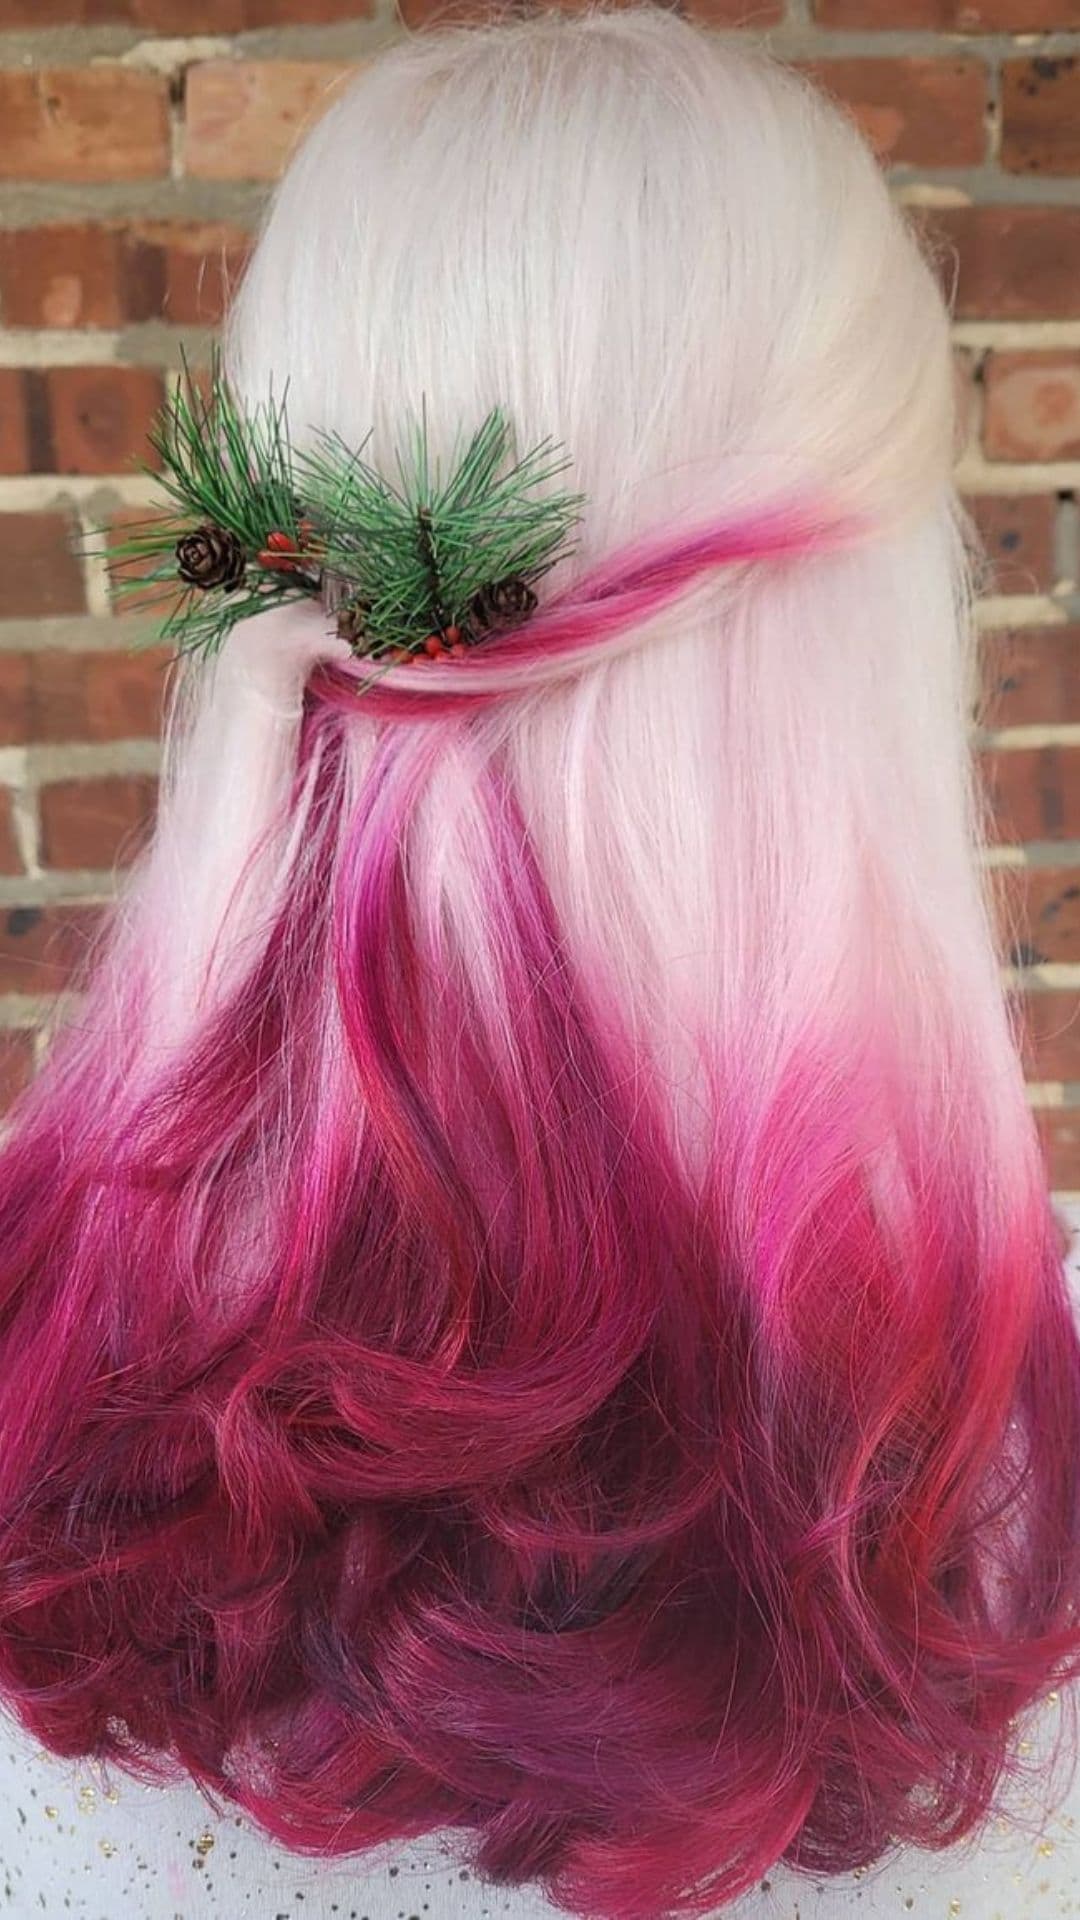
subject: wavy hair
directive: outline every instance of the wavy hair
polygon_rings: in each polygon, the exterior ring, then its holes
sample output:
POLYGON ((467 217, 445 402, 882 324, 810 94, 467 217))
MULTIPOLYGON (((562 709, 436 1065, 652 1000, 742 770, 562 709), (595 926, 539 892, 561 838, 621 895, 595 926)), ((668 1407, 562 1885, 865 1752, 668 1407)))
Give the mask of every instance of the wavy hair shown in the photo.
POLYGON ((1080 1354, 982 891, 968 737, 974 659, 965 538, 950 479, 954 430, 947 317, 932 274, 853 129, 798 76, 657 10, 424 33, 375 60, 312 133, 278 193, 229 324, 229 367, 249 404, 288 383, 293 430, 333 430, 385 462, 422 396, 434 455, 500 404, 525 443, 561 438, 588 501, 581 542, 521 635, 464 657, 372 674, 308 607, 242 624, 217 660, 173 676, 159 817, 92 957, 79 1004, 17 1109, 0 1160, 0 1693, 46 1746, 160 1777, 183 1770, 292 1848, 341 1854, 443 1825, 465 1829, 483 1874, 537 1881, 581 1914, 645 1920, 733 1900, 779 1858, 821 1873, 868 1863, 897 1840, 944 1846, 984 1818, 1006 1773, 1014 1717, 1076 1666, 1080 1354))

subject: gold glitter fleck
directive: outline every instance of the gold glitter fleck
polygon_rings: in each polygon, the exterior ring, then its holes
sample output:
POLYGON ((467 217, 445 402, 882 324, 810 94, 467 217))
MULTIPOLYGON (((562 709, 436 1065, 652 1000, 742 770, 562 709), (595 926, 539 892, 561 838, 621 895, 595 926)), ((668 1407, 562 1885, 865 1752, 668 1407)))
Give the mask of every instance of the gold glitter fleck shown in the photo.
POLYGON ((1032 1744, 1030 1740, 1022 1740, 1019 1745, 1018 1752, 1021 1757, 1029 1757, 1032 1751, 1032 1744))
POLYGON ((1051 1856, 1055 1851, 1054 1842, 1047 1838, 1040 1842, 1037 1850, 1040 1857, 1047 1858, 1051 1856))
POLYGON ((78 1789, 77 1801, 79 1811, 83 1813, 93 1813, 96 1809, 96 1789, 91 1785, 84 1785, 78 1789))
POLYGON ((104 1798, 110 1805, 116 1805, 119 1801, 120 1796, 118 1790, 114 1787, 109 1787, 104 1793, 104 1798))
POLYGON ((107 1859, 113 1857, 116 1852, 116 1847, 112 1842, 106 1839, 101 1839, 98 1843, 99 1849, 107 1859))
POLYGON ((45 1814, 48 1819, 53 1820, 58 1817, 58 1809, 54 1806, 50 1805, 46 1805, 44 1809, 45 1814))
POLYGON ((1047 1696, 1049 1705, 1056 1706, 1059 1702, 1059 1695, 1057 1691, 1052 1691, 1047 1696))
POLYGON ((208 1830, 204 1830, 195 1843, 195 1849, 197 1854, 204 1858, 211 1852, 215 1844, 214 1835, 208 1830))
POLYGON ((948 1911, 950 1916, 958 1916, 961 1912, 961 1901, 955 1897, 950 1900, 948 1911))

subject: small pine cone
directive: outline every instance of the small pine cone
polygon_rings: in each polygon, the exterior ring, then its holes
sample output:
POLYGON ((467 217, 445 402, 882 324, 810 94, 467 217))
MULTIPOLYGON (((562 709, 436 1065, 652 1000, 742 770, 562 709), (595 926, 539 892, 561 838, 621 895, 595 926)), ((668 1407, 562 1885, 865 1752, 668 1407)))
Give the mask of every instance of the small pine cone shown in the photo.
POLYGON ((245 577, 247 558, 243 545, 233 533, 217 526, 207 524, 179 538, 175 549, 179 575, 188 585, 204 590, 221 588, 228 592, 240 587, 245 577))
POLYGON ((482 589, 474 596, 469 608, 470 621, 479 634, 495 627, 513 624, 529 617, 536 607, 536 596, 523 578, 511 577, 482 589))

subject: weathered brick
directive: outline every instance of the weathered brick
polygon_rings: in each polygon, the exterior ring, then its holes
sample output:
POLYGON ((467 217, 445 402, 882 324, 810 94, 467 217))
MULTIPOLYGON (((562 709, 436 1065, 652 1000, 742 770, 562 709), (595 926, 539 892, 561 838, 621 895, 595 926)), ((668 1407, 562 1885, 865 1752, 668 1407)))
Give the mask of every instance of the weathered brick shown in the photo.
POLYGON ((8 1111, 19 1093, 29 1084, 33 1076, 34 1064, 33 1035, 28 1031, 19 1029, 0 1029, 0 1111, 8 1111))
POLYGON ((352 20, 370 11, 368 0, 0 0, 0 27, 36 27, 72 25, 129 24, 146 30, 176 34, 209 33, 224 34, 262 27, 315 25, 352 20))
POLYGON ((1080 722, 1080 626, 996 629, 984 635, 982 646, 984 696, 983 725, 994 728, 1080 722))
POLYGON ((122 566, 113 566, 118 550, 135 530, 146 530, 146 510, 128 509, 113 515, 108 531, 107 546, 110 592, 113 606, 118 613, 152 616, 155 621, 164 621, 177 605, 184 591, 178 579, 174 593, 164 589, 160 581, 144 588, 137 583, 154 569, 154 561, 128 561, 122 566))
MULTIPOLYGON (((689 17, 709 26, 724 26, 739 27, 745 24, 748 14, 746 0, 684 0, 683 10, 689 17)), ((775 24, 783 19, 784 9, 783 0, 763 0, 752 8, 755 30, 775 24)), ((402 14, 408 24, 419 24, 416 16, 418 9, 422 12, 424 0, 400 0, 402 14)))
POLYGON ((1028 594, 1049 588, 1055 576, 1053 548, 1058 504, 1055 497, 1044 495, 985 495, 971 497, 967 503, 983 546, 990 573, 985 590, 998 594, 1028 594))
POLYGON ((156 781, 149 775, 114 775, 95 778, 60 780, 42 788, 40 798, 42 858, 45 867, 65 869, 109 869, 116 863, 128 865, 144 842, 152 819, 156 797, 156 781))
POLYGON ((1069 867, 1048 868, 1030 867, 1019 869, 994 869, 992 888, 1003 955, 1008 964, 1019 967, 1053 964, 1073 964, 1080 961, 1080 870, 1069 867))
POLYGON ((1073 56, 1043 56, 1003 62, 1001 81, 1002 117, 1001 165, 1008 171, 1062 176, 1080 172, 1080 60, 1073 56))
POLYGON ((50 994, 63 990, 81 970, 91 942, 102 921, 103 908, 87 904, 14 906, 0 909, 0 993, 50 994))
POLYGON ((911 28, 942 32, 1025 33, 1080 27, 1080 0, 815 0, 814 13, 816 20, 826 27, 856 30, 911 28))
POLYGON ((165 395, 161 375, 152 369, 109 366, 50 368, 45 375, 50 424, 52 464, 58 473, 85 474, 125 472, 136 462, 154 463, 146 436, 165 395))
POLYGON ((26 401, 26 385, 21 372, 16 369, 0 368, 0 475, 22 474, 28 471, 30 464, 30 432, 26 401))
POLYGON ((985 394, 983 445, 988 457, 999 460, 1051 462, 1080 456, 1080 350, 1059 350, 994 353, 988 356, 983 371, 985 394))
POLYGON ((174 654, 169 647, 150 647, 130 651, 80 652, 45 650, 32 655, 32 678, 35 700, 32 718, 36 730, 33 736, 45 742, 94 741, 153 738, 159 733, 166 689, 166 669, 174 654))
POLYGON ((1074 1192, 1080 1189, 1080 1109, 1048 1108, 1037 1111, 1036 1119, 1052 1188, 1062 1192, 1074 1192))
POLYGON ((29 693, 29 662, 26 653, 0 651, 0 747, 24 742, 29 693))
POLYGON ((223 315, 227 294, 239 279, 250 250, 250 236, 243 228, 223 223, 141 222, 130 224, 51 225, 0 232, 0 305, 7 326, 31 328, 114 328, 163 318, 174 324, 215 325, 223 315))
POLYGON ((19 852, 15 831, 12 794, 9 788, 0 787, 0 874, 13 875, 23 871, 23 862, 19 852))
POLYGON ((3 554, 3 564, 0 568, 0 619, 16 619, 76 614, 86 609, 81 565, 75 549, 75 527, 62 513, 43 513, 0 514, 0 550, 3 554))
POLYGON ((1073 318, 1076 310, 1076 290, 1080 282, 1080 206, 1005 206, 983 205, 935 208, 916 216, 937 258, 941 277, 951 295, 955 285, 955 311, 958 319, 992 319, 1073 318))
POLYGON ((997 837, 1004 842, 1053 841, 1080 835, 1080 748, 1049 746, 1040 748, 999 750, 982 755, 987 794, 997 837))
POLYGON ((1020 1006, 1025 1070, 1029 1079, 1044 1082, 1074 1082, 1080 1079, 1080 994, 1073 992, 1040 992, 1024 996, 1020 1006))
POLYGON ((356 67, 342 63, 281 61, 219 61, 196 64, 188 74, 184 152, 186 172, 201 178, 269 180, 276 177, 303 132, 316 121, 356 67))
POLYGON ((77 327, 116 327, 124 318, 118 296, 119 239, 116 231, 104 226, 53 225, 36 228, 10 230, 0 234, 0 297, 5 325, 54 328, 77 327))
POLYGON ((162 176, 170 169, 170 142, 167 81, 157 74, 111 64, 67 69, 0 68, 0 123, 5 131, 0 146, 0 178, 45 181, 106 181, 162 176))
POLYGON ((241 277, 251 250, 252 236, 242 228, 220 223, 146 223, 133 227, 125 237, 123 256, 124 317, 134 321, 162 317, 175 325, 214 325, 222 319, 229 299, 241 277), (160 288, 160 301, 154 298, 160 288))
POLYGON ((987 73, 980 61, 958 57, 938 59, 869 57, 804 62, 803 69, 847 108, 880 158, 889 163, 909 163, 938 167, 979 165, 986 148, 987 73))
POLYGON ((165 666, 172 656, 167 648, 141 650, 94 652, 48 649, 25 653, 0 653, 0 745, 28 742, 55 743, 147 738, 159 731, 165 685, 165 666))

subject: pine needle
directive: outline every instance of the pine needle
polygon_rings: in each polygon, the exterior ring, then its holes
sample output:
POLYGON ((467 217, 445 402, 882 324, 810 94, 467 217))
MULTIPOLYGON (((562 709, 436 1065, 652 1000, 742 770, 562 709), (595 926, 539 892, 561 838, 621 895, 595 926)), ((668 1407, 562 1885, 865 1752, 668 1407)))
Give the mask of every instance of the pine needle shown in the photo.
POLYGON ((466 641, 484 637, 476 609, 483 596, 509 583, 529 589, 569 548, 584 496, 552 487, 569 462, 551 440, 514 459, 510 426, 502 410, 493 408, 443 475, 431 461, 424 410, 396 458, 397 480, 393 483, 335 434, 323 433, 299 455, 292 448, 285 396, 248 413, 239 408, 215 358, 205 396, 185 363, 181 382, 149 436, 162 464, 158 479, 169 504, 112 550, 110 565, 123 593, 162 589, 162 599, 173 603, 161 633, 182 650, 213 654, 237 622, 274 604, 315 596, 340 610, 352 643, 364 653, 421 648, 429 638, 455 629, 466 641), (184 557, 200 578, 179 571, 184 557))

